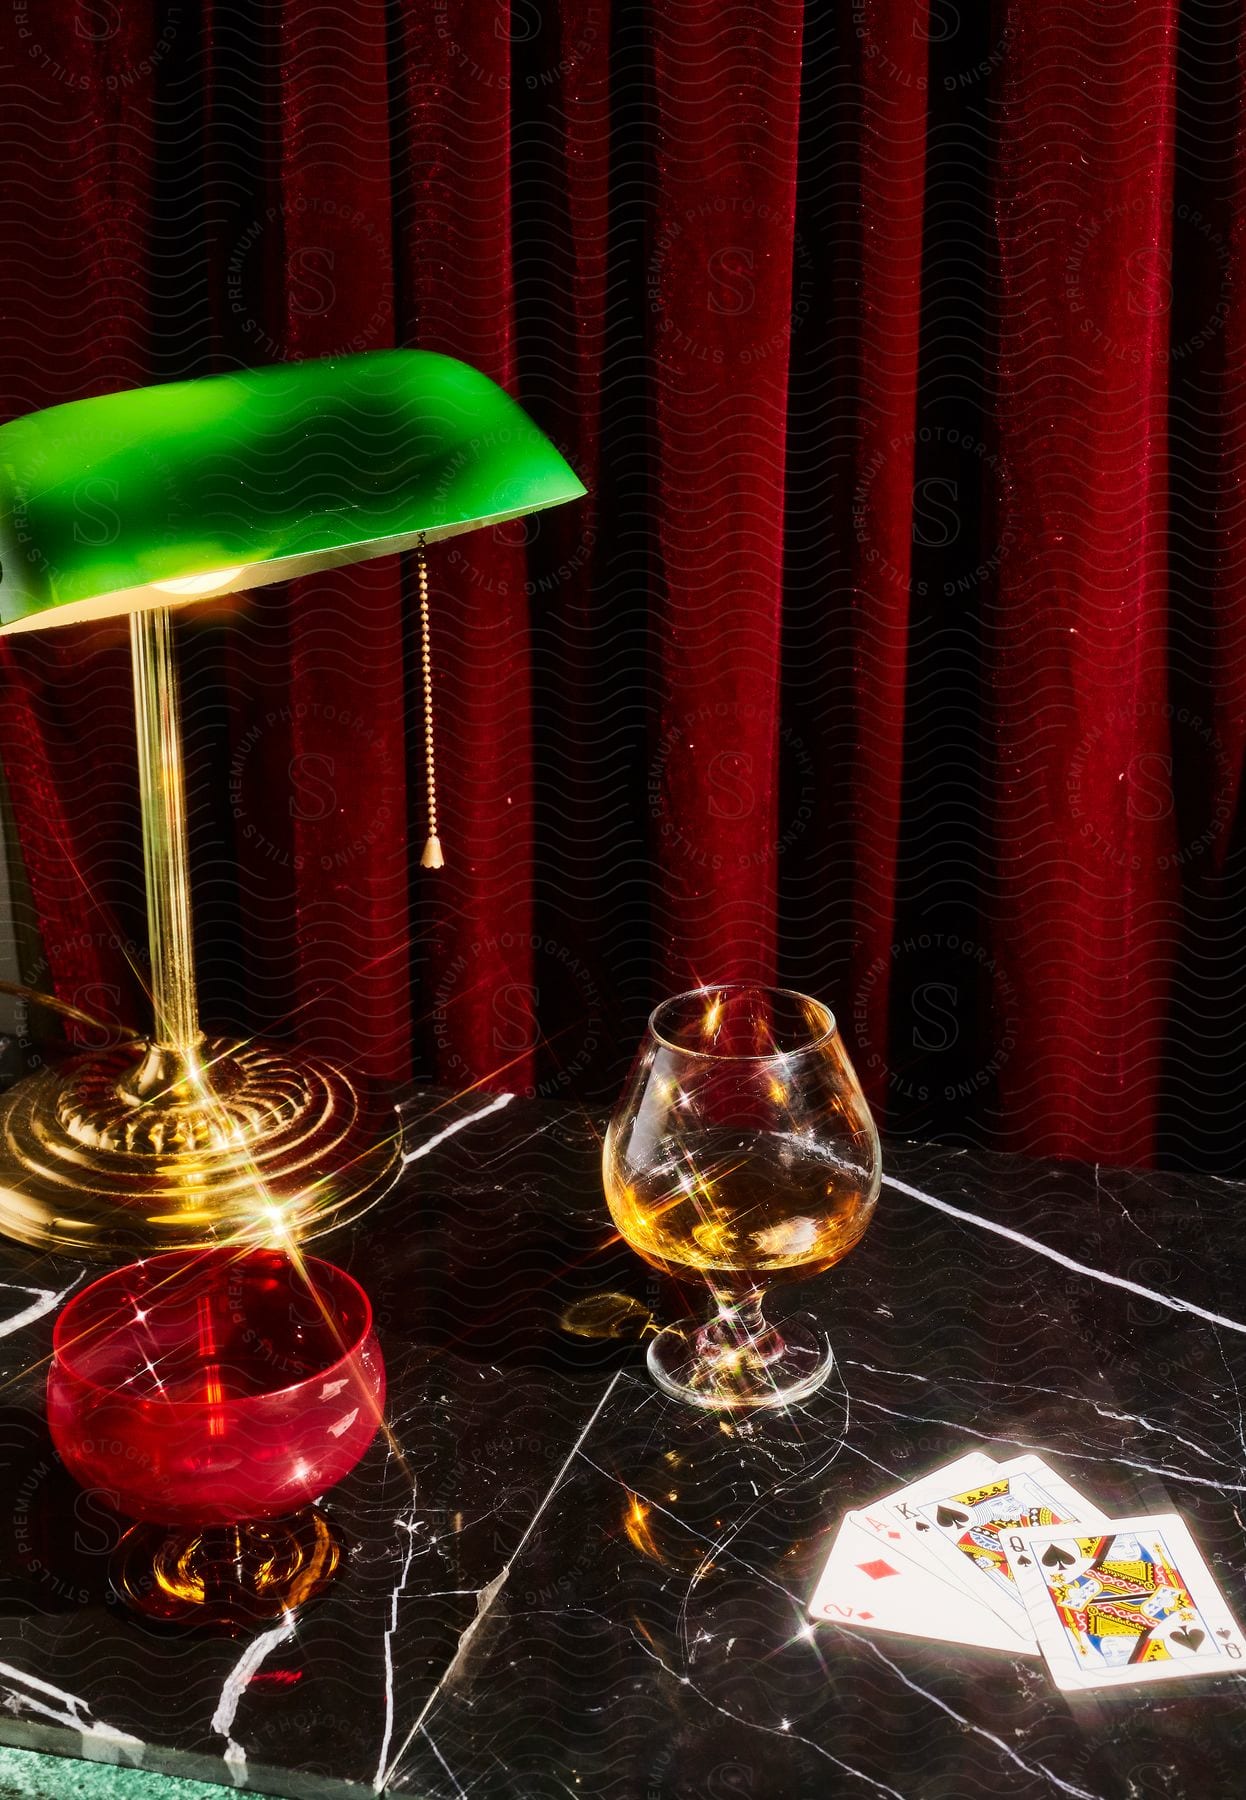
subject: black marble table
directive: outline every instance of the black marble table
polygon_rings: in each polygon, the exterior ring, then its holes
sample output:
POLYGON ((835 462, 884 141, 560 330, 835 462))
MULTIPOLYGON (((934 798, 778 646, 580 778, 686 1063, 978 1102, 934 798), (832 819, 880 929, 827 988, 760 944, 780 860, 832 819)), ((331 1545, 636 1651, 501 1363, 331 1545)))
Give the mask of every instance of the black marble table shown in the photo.
POLYGON ((893 1144, 872 1231, 839 1270, 776 1301, 820 1312, 839 1353, 835 1379, 812 1402, 739 1428, 664 1400, 643 1369, 644 1329, 678 1304, 664 1284, 611 1238, 601 1196, 594 1121, 538 1103, 478 1095, 451 1103, 428 1095, 408 1108, 403 1180, 355 1232, 318 1245, 370 1290, 389 1370, 392 1434, 327 1501, 352 1546, 336 1588, 297 1619, 240 1639, 145 1625, 111 1601, 105 1571, 121 1526, 101 1496, 80 1494, 59 1467, 42 1423, 42 1389, 55 1307, 91 1272, 67 1262, 0 1248, 0 1349, 7 1377, 0 1406, 0 1741, 310 1799, 381 1792, 425 1800, 681 1800, 974 1799, 989 1796, 1210 1800, 1246 1793, 1246 1684, 1238 1677, 1064 1696, 1035 1660, 805 1623, 805 1605, 842 1513, 965 1451, 1039 1452, 1110 1514, 1175 1508, 1186 1517, 1240 1618, 1246 1618, 1246 1292, 1246 1187, 893 1144))

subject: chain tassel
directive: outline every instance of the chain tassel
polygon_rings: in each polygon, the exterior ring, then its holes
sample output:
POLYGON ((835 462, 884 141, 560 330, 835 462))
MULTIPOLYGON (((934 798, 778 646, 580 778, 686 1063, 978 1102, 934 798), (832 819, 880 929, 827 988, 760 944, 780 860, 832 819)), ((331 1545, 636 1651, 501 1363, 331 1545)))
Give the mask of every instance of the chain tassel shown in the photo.
POLYGON ((444 867, 444 858, 437 830, 437 810, 435 770, 430 621, 427 566, 424 537, 421 533, 416 549, 420 604, 425 750, 427 789, 428 834, 421 861, 421 867, 437 869, 444 867))

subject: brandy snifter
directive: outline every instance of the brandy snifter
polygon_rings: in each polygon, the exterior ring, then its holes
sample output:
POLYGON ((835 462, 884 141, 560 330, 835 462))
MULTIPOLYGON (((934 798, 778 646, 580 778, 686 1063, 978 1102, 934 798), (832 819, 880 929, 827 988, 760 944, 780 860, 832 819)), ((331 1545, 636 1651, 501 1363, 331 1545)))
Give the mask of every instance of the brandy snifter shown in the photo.
POLYGON ((655 1009, 604 1141, 603 1176, 608 1205, 621 1237, 645 1260, 682 1283, 696 1277, 710 1292, 711 1317, 669 1325, 650 1340, 648 1366, 663 1391, 701 1407, 735 1409, 792 1404, 822 1385, 834 1364, 831 1346, 821 1326, 806 1316, 774 1326, 762 1314, 763 1294, 776 1283, 808 1280, 841 1261, 861 1239, 875 1209, 881 1178, 879 1136, 832 1014, 821 1002, 796 992, 741 983, 703 987, 668 999, 655 1009))

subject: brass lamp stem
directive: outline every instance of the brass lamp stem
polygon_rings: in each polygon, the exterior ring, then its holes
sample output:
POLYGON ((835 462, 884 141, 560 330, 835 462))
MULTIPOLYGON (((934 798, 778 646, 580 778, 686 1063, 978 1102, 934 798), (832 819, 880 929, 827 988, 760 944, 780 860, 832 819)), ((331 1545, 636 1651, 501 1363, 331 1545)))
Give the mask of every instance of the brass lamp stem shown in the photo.
POLYGON ((78 1254, 109 1254, 211 1243, 289 1245, 355 1216, 381 1196, 401 1166, 395 1106, 360 1089, 332 1061, 306 1053, 295 1057, 261 1041, 202 1036, 197 1016, 182 749, 170 611, 162 607, 131 613, 130 627, 154 1021, 151 1034, 68 1058, 63 1067, 44 1067, 0 1098, 0 1230, 34 1246, 63 1245, 78 1254))
POLYGON ((186 817, 177 675, 173 655, 171 610, 161 607, 132 612, 130 628, 154 1025, 151 1042, 160 1071, 150 1067, 138 1087, 147 1089, 198 1076, 202 1034, 198 1019, 191 920, 186 817))

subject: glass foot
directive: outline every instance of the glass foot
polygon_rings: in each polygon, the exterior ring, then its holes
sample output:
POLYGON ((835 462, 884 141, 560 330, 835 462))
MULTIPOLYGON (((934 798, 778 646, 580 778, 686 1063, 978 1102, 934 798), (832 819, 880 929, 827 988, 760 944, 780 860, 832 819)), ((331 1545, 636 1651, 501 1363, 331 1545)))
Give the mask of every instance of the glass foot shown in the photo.
POLYGON ((199 1528, 138 1524, 126 1533, 113 1556, 112 1579, 116 1591, 129 1607, 149 1618, 169 1622, 207 1624, 239 1632, 280 1617, 322 1593, 330 1585, 341 1558, 342 1543, 330 1522, 318 1508, 308 1507, 287 1518, 199 1528))
POLYGON ((671 1397, 698 1407, 726 1411, 790 1406, 812 1394, 828 1379, 835 1362, 830 1342, 810 1315, 801 1315, 778 1328, 766 1327, 755 1333, 749 1331, 738 1316, 727 1315, 705 1324, 688 1319, 665 1328, 650 1341, 647 1364, 658 1386, 671 1397))

